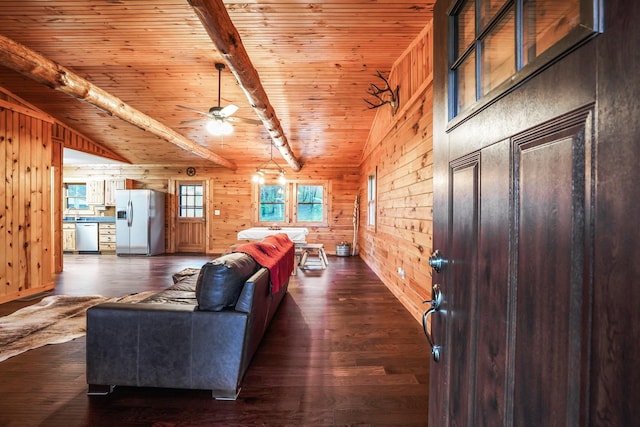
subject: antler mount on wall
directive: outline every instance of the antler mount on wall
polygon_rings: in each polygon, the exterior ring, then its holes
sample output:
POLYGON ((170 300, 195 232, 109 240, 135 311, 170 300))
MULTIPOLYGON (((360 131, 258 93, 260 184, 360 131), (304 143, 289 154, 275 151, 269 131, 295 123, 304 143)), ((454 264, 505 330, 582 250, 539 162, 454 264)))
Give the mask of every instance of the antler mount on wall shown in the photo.
POLYGON ((376 76, 384 82, 385 86, 381 88, 375 84, 371 83, 367 92, 370 95, 376 98, 377 102, 372 102, 366 99, 363 100, 369 105, 368 109, 375 109, 387 104, 391 106, 393 116, 397 112, 400 104, 399 95, 399 87, 397 84, 394 90, 392 89, 388 79, 384 77, 380 71, 377 71, 376 76))

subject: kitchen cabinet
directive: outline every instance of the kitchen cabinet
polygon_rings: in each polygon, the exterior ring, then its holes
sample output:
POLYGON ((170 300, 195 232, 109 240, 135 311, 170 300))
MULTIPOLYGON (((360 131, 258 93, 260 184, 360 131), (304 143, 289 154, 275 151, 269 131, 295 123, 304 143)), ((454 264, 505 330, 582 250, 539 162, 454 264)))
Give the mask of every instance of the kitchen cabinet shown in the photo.
POLYGON ((116 202, 116 190, 121 189, 132 189, 133 187, 134 180, 130 179, 110 179, 105 181, 104 206, 115 206, 116 202))
POLYGON ((76 247, 76 230, 75 223, 63 223, 62 229, 63 233, 63 242, 62 240, 63 251, 75 251, 76 247))
POLYGON ((90 205, 105 205, 105 181, 101 180, 86 181, 86 191, 87 203, 90 205))
POLYGON ((99 223, 99 249, 101 253, 110 252, 115 253, 116 247, 116 227, 115 223, 99 223))

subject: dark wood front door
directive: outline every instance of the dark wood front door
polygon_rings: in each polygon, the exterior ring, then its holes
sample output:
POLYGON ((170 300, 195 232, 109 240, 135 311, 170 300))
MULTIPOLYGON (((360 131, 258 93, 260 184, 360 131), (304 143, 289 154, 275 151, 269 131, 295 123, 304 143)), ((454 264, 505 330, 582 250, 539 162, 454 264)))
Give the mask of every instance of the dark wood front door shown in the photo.
MULTIPOLYGON (((439 311, 430 316, 432 338, 440 348, 440 361, 431 361, 429 417, 432 426, 528 426, 639 425, 640 411, 628 403, 640 399, 636 364, 640 355, 640 348, 635 337, 639 334, 640 274, 635 257, 640 256, 638 213, 640 206, 637 187, 640 125, 631 119, 623 124, 621 118, 638 111, 639 86, 621 83, 640 65, 639 55, 616 53, 616 44, 622 41, 627 20, 610 22, 609 31, 588 42, 501 97, 461 120, 450 122, 447 106, 447 9, 440 0, 435 11, 434 64, 434 152, 434 246, 446 260, 441 271, 433 273, 433 283, 439 285, 443 298, 439 311)), ((606 12, 622 18, 623 2, 613 1, 606 12)), ((633 6, 624 12, 640 18, 640 7, 633 6)))
POLYGON ((442 253, 448 261, 442 272, 434 274, 434 283, 442 277, 441 289, 445 300, 442 312, 433 319, 434 337, 440 335, 443 341, 441 365, 447 370, 449 393, 443 403, 450 413, 444 415, 449 425, 493 425, 526 420, 528 425, 555 425, 559 414, 571 425, 580 425, 580 405, 585 399, 586 367, 580 355, 588 353, 588 323, 582 324, 583 319, 591 317, 589 296, 591 292, 590 275, 592 236, 590 221, 591 204, 592 144, 585 131, 592 128, 593 115, 589 107, 568 114, 526 132, 449 162, 450 191, 449 195, 450 237, 447 250, 442 253))

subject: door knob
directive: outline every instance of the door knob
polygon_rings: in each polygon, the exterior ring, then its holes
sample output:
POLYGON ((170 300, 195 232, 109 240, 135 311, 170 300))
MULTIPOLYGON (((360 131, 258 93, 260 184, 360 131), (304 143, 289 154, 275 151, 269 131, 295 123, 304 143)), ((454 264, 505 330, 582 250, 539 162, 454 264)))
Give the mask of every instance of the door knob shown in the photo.
POLYGON ((430 266, 438 273, 440 272, 442 268, 447 262, 442 256, 439 250, 436 249, 430 256, 428 261, 430 266))

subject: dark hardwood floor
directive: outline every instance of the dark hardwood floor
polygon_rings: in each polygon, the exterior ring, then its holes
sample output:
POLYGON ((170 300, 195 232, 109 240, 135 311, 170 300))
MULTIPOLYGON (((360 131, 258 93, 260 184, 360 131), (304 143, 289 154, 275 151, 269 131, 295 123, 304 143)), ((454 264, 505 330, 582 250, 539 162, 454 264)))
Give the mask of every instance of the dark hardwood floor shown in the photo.
MULTIPOLYGON (((205 391, 119 387, 108 397, 87 397, 85 375, 85 338, 32 350, 0 363, 0 426, 331 426, 336 425, 427 426, 429 349, 420 325, 404 308, 368 267, 358 257, 330 257, 327 270, 299 271, 290 283, 289 291, 269 328, 244 379, 242 390, 237 401, 216 401, 205 391)), ((162 289, 171 284, 171 274, 187 267, 199 267, 210 258, 193 256, 121 257, 105 255, 65 255, 65 272, 57 276, 55 293, 80 295, 99 294, 110 297, 147 290, 162 289)), ((13 302, 0 305, 0 316, 37 301, 13 302)))

